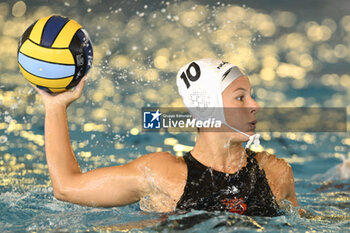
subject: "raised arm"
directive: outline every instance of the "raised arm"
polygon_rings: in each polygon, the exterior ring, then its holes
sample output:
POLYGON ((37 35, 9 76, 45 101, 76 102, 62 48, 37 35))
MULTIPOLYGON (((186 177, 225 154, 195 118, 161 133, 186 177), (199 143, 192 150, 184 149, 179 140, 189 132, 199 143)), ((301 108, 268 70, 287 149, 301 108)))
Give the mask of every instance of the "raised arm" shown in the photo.
POLYGON ((85 80, 84 78, 74 90, 69 91, 53 96, 35 87, 42 97, 45 108, 45 148, 47 161, 55 197, 58 199, 83 205, 96 206, 116 206, 128 204, 139 200, 148 189, 147 184, 144 179, 142 159, 137 160, 129 164, 121 166, 101 168, 84 173, 82 173, 71 146, 68 127, 66 109, 73 101, 81 96, 85 80))

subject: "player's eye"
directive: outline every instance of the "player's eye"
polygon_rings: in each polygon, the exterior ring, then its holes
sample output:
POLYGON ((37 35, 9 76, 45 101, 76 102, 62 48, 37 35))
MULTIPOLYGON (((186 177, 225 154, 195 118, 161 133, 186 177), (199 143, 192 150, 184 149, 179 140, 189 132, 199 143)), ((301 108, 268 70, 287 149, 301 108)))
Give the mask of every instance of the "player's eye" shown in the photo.
POLYGON ((240 95, 242 96, 238 96, 236 99, 240 101, 243 101, 244 97, 244 95, 240 95))

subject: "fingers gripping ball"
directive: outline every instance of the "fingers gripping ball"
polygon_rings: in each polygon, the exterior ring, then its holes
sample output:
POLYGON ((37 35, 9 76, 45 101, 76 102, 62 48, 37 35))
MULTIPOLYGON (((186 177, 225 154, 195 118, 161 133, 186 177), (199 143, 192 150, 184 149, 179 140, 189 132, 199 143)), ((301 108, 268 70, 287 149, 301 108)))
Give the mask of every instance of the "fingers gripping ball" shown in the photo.
POLYGON ((89 70, 92 64, 93 58, 93 50, 91 41, 87 33, 80 24, 73 20, 62 16, 48 16, 38 20, 29 27, 24 33, 20 39, 17 53, 18 63, 20 69, 24 77, 30 82, 40 88, 45 90, 50 93, 55 92, 63 92, 77 85, 79 82, 89 70))

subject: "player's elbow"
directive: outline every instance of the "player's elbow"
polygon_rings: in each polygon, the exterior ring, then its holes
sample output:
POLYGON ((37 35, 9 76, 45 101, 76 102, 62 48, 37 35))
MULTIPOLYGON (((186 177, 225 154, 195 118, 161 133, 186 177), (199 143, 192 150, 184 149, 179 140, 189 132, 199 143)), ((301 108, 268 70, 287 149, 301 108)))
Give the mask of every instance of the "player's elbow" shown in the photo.
MULTIPOLYGON (((70 202, 74 203, 77 201, 73 199, 76 199, 79 193, 79 192, 76 191, 80 189, 74 184, 76 183, 72 182, 69 182, 65 181, 67 182, 61 182, 59 185, 57 184, 53 186, 54 197, 59 200, 62 201, 70 202)), ((71 180, 74 180, 72 177, 71 180)))
POLYGON ((61 201, 65 201, 64 195, 61 193, 56 191, 54 192, 54 196, 57 200, 61 201))
POLYGON ((59 187, 55 187, 53 191, 54 193, 54 197, 58 200, 63 201, 67 201, 68 203, 69 199, 69 192, 67 188, 63 186, 59 187))

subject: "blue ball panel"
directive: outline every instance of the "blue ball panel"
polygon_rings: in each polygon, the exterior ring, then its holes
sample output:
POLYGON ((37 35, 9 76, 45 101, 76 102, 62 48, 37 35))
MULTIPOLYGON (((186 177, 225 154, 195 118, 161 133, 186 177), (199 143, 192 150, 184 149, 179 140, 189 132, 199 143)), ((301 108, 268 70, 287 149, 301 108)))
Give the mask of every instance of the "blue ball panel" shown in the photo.
POLYGON ((77 33, 78 38, 79 38, 82 43, 86 63, 86 67, 85 74, 88 72, 91 67, 92 63, 93 55, 93 49, 91 41, 87 33, 84 29, 80 29, 77 33))
POLYGON ((52 16, 47 22, 43 30, 42 36, 41 39, 41 45, 47 47, 51 47, 54 41, 64 26, 69 20, 69 19, 64 17, 58 16, 52 16))
POLYGON ((18 60, 20 65, 28 72, 36 76, 45 78, 50 79, 58 79, 73 76, 75 72, 75 66, 73 65, 67 65, 51 63, 40 61, 29 57, 21 53, 18 53, 18 60))

